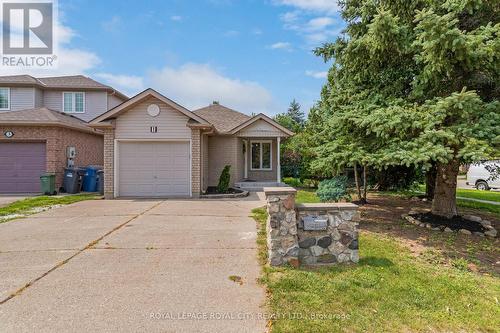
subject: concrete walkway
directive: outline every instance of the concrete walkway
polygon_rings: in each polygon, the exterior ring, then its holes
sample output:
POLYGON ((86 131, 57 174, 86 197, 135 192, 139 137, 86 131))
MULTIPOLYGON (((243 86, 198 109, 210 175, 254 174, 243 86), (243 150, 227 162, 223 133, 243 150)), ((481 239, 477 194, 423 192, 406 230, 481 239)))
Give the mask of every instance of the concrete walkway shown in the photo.
POLYGON ((264 205, 257 195, 245 199, 229 201, 138 200, 86 201, 44 212, 27 218, 0 224, 0 332, 79 332, 98 331, 123 332, 265 332, 266 321, 263 317, 266 292, 255 282, 261 272, 256 257, 256 223, 249 217, 250 209, 264 205), (229 276, 242 277, 241 285, 232 281, 229 276))
POLYGON ((0 195, 0 208, 3 207, 4 207, 14 202, 25 199, 28 197, 25 195, 18 195, 20 196, 14 195, 0 195))

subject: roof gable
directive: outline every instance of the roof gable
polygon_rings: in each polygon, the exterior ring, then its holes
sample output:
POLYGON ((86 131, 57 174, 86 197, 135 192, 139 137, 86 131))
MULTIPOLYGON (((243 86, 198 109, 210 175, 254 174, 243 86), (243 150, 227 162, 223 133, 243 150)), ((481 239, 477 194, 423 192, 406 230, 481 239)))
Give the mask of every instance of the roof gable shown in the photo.
POLYGON ((278 130, 286 136, 286 137, 294 135, 295 133, 289 130, 278 123, 264 114, 260 113, 241 124, 232 129, 229 133, 232 134, 236 134, 241 131, 261 121, 267 123, 268 126, 272 126, 278 130))
POLYGON ((153 89, 149 88, 126 101, 105 113, 97 117, 91 121, 91 126, 108 125, 107 121, 113 118, 117 117, 121 114, 126 112, 139 103, 151 97, 154 97, 164 103, 171 107, 175 110, 183 114, 198 124, 209 126, 211 124, 201 117, 192 112, 166 97, 153 89))

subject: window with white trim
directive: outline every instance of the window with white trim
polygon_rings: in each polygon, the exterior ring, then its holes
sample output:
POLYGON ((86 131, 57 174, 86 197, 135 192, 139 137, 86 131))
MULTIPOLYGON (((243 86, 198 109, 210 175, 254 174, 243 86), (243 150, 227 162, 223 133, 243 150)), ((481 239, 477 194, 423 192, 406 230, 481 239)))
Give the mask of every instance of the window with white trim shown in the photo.
POLYGON ((267 140, 265 141, 251 141, 251 170, 272 170, 272 141, 267 140))
POLYGON ((83 92, 63 92, 63 111, 67 113, 84 113, 85 111, 85 93, 83 92))
POLYGON ((10 110, 10 88, 0 88, 0 110, 10 110))

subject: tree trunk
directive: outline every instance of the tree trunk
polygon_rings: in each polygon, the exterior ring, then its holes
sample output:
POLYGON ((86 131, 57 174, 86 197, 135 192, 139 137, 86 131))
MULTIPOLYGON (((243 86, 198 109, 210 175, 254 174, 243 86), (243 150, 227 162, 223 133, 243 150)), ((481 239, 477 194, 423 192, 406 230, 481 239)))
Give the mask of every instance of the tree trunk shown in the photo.
POLYGON ((427 199, 432 200, 434 196, 435 189, 436 183, 436 176, 437 172, 436 165, 434 162, 431 167, 426 173, 426 195, 427 199))
POLYGON ((460 164, 458 160, 454 159, 447 164, 437 163, 436 168, 437 169, 434 198, 433 199, 431 212, 435 215, 442 216, 448 218, 458 215, 456 203, 456 196, 457 178, 460 164))
POLYGON ((367 168, 365 164, 363 167, 363 196, 362 203, 366 204, 367 202, 367 168))
POLYGON ((357 190, 358 200, 361 201, 362 199, 361 190, 360 185, 358 172, 357 168, 357 164, 354 164, 354 173, 356 189, 357 190))

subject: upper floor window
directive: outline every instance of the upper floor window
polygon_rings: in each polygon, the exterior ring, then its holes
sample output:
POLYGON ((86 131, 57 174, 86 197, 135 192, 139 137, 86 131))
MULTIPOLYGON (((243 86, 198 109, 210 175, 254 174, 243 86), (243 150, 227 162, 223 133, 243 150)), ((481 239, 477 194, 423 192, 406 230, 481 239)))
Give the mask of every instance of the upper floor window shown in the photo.
POLYGON ((83 92, 64 92, 63 95, 63 111, 69 113, 81 113, 85 112, 85 93, 83 92))
POLYGON ((251 170, 272 170, 272 150, 271 141, 266 140, 264 141, 251 141, 251 170))
POLYGON ((10 89, 8 88, 0 88, 0 110, 10 110, 10 89))

